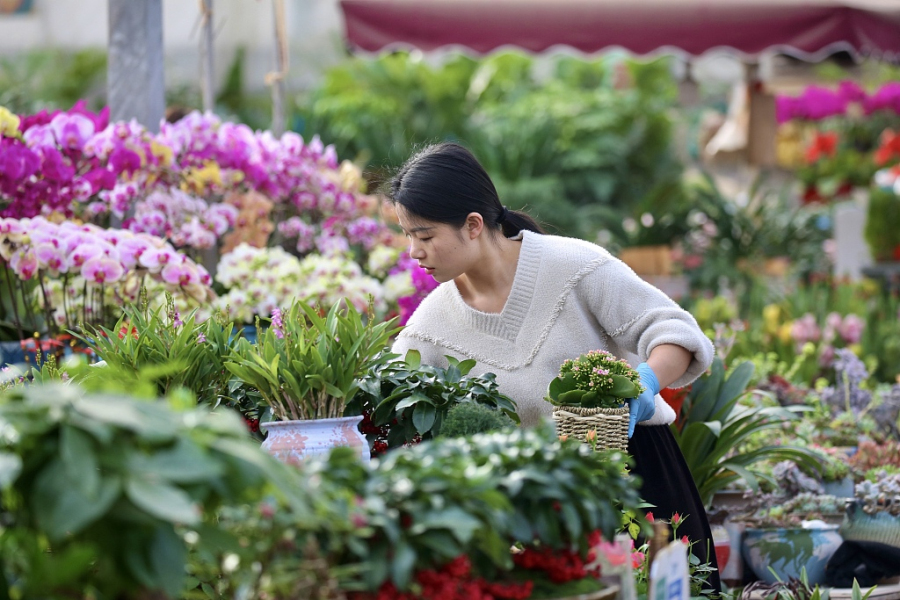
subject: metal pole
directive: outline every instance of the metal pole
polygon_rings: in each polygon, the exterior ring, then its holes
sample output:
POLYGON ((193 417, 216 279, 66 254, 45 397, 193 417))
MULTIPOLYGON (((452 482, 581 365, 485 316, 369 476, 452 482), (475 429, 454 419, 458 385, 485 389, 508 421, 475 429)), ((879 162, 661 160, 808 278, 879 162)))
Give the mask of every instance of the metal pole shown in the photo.
POLYGON ((109 36, 107 86, 111 121, 126 121, 134 119, 156 134, 165 112, 165 99, 162 20, 162 0, 109 0, 109 36))
POLYGON ((213 112, 215 101, 214 70, 213 57, 214 53, 213 42, 214 37, 213 26, 213 0, 200 0, 201 20, 201 39, 200 44, 201 66, 201 86, 202 104, 204 112, 213 112))
POLYGON ((269 73, 266 77, 266 83, 272 86, 273 113, 272 120, 272 133, 276 136, 281 136, 285 130, 285 116, 284 99, 285 95, 284 82, 288 67, 288 50, 284 0, 273 0, 273 9, 276 46, 275 51, 276 71, 269 73))

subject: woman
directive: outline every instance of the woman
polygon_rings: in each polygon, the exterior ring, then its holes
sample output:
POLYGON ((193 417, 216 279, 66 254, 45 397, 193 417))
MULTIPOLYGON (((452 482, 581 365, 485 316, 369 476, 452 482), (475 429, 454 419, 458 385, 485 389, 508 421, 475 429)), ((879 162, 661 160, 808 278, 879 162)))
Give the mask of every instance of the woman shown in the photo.
MULTIPOLYGON (((642 382, 647 390, 632 403, 628 450, 635 462, 634 472, 642 477, 642 498, 653 504, 656 517, 668 518, 675 513, 688 517, 677 531, 696 542, 692 550, 703 561, 716 566, 709 526, 701 500, 669 426, 676 414, 658 394, 663 387, 687 385, 705 371, 713 359, 713 346, 691 315, 599 246, 580 240, 546 235, 530 216, 504 207, 488 174, 469 151, 454 143, 432 145, 408 160, 392 180, 390 194, 402 228, 410 240, 410 256, 441 284, 420 304, 392 348, 400 355, 417 348, 426 364, 447 366, 446 355, 478 361, 472 373, 494 372, 503 392, 516 400, 523 427, 533 425, 552 414, 552 405, 542 398, 563 361, 595 349, 605 349, 620 357, 637 358, 642 382)), ((720 592, 718 572, 714 573, 709 586, 720 592)))

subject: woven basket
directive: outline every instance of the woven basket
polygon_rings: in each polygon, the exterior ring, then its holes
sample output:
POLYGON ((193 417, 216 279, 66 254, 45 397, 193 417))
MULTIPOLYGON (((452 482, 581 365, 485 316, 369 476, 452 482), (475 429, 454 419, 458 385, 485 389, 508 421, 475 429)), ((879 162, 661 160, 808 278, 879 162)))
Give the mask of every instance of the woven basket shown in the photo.
POLYGON ((628 406, 621 408, 587 408, 563 405, 554 408, 553 417, 557 424, 557 435, 572 437, 585 441, 589 431, 596 431, 596 450, 602 450, 613 449, 627 452, 628 439, 629 411, 628 406))

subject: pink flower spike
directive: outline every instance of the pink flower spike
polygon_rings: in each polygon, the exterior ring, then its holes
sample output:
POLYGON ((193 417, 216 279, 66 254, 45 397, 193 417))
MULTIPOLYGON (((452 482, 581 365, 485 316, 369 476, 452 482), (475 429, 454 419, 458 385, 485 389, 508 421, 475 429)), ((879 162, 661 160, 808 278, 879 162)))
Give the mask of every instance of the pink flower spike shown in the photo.
POLYGON ((121 264, 117 261, 106 257, 95 257, 85 262, 82 268, 82 276, 90 282, 98 284, 112 283, 118 281, 123 276, 125 271, 121 264))

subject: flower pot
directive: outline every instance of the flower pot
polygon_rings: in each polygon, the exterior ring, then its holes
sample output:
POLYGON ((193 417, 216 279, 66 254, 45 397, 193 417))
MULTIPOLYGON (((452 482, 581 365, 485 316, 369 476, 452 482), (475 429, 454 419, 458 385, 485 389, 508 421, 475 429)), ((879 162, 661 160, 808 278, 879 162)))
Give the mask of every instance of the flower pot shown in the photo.
POLYGON ((325 453, 338 446, 347 446, 354 449, 362 461, 366 462, 370 461, 370 452, 368 443, 365 437, 359 430, 358 426, 363 417, 358 416, 327 419, 276 421, 260 424, 261 429, 267 430, 267 436, 261 447, 281 461, 290 464, 299 464, 306 458, 313 455, 325 453))
POLYGON ((745 531, 742 546, 742 554, 758 579, 768 583, 775 583, 779 580, 786 582, 790 578, 800 579, 801 571, 805 568, 810 586, 824 583, 826 564, 843 541, 836 525, 831 525, 815 529, 792 528, 788 529, 755 529, 749 528, 745 531))
POLYGON ((871 514, 864 511, 859 499, 848 506, 846 514, 846 519, 841 526, 840 531, 842 538, 848 541, 873 542, 900 548, 900 515, 892 514, 886 510, 880 510, 871 514))
POLYGON ((619 258, 630 267, 639 275, 670 275, 672 271, 671 250, 670 246, 666 245, 656 245, 652 246, 642 246, 625 248, 621 250, 619 258))

